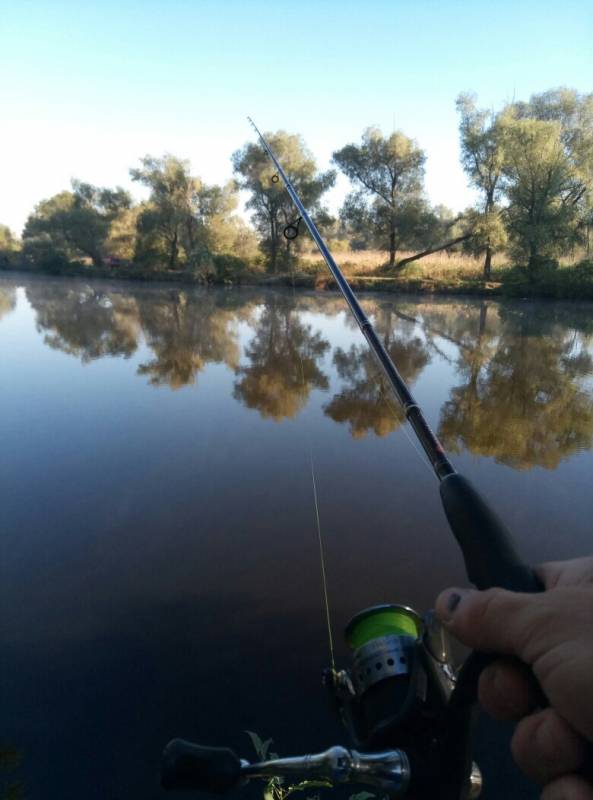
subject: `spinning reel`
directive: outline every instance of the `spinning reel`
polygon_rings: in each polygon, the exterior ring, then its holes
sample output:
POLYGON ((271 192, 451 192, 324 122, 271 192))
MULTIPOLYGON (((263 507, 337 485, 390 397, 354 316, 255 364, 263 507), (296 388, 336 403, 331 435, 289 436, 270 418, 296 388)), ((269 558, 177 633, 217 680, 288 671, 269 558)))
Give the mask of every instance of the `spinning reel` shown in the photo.
POLYGON ((253 763, 240 759, 230 749, 203 747, 177 739, 168 743, 163 755, 162 784, 165 789, 190 790, 223 793, 239 787, 254 778, 286 777, 297 780, 321 780, 333 784, 357 784, 369 786, 392 797, 405 796, 417 800, 438 797, 449 800, 474 800, 481 791, 481 774, 469 757, 469 735, 473 694, 457 676, 451 663, 447 634, 430 611, 423 618, 408 607, 397 605, 378 605, 360 612, 346 625, 345 636, 352 654, 351 668, 347 670, 326 670, 322 679, 354 749, 335 746, 322 753, 253 763))

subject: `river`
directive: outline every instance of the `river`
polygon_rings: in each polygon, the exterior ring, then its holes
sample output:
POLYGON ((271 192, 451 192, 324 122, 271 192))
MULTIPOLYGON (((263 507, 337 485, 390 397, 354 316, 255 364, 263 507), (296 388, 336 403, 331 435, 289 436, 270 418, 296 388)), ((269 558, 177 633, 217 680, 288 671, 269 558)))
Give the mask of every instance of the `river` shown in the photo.
MULTIPOLYGON (((444 520, 435 479, 377 375, 375 364, 340 298, 333 293, 193 288, 4 275, 0 280, 0 485, 2 517, 0 584, 0 745, 18 749, 21 762, 0 772, 0 782, 22 782, 26 798, 165 798, 157 786, 161 745, 174 736, 234 747, 246 758, 254 756, 245 729, 272 738, 280 754, 305 752, 345 740, 327 707, 319 676, 329 659, 310 466, 313 457, 337 661, 348 662, 340 631, 354 612, 378 602, 402 602, 425 611, 443 587, 466 582, 461 556, 444 520)), ((455 463, 489 498, 516 536, 520 551, 530 563, 590 554, 593 505, 593 304, 418 297, 364 294, 363 305, 455 463)), ((538 796, 515 772, 498 737, 494 746, 485 733, 477 745, 486 780, 485 798, 538 796)))

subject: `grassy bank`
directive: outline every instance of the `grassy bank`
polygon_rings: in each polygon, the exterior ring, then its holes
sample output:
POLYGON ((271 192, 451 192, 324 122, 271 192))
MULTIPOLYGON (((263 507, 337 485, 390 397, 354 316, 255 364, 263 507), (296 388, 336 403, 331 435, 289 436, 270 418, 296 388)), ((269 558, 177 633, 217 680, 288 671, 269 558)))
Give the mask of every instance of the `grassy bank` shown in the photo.
MULTIPOLYGON (((378 251, 352 252, 347 251, 336 254, 336 260, 355 290, 444 294, 468 294, 482 296, 511 296, 593 300, 593 260, 583 260, 578 263, 561 262, 557 267, 544 267, 532 281, 524 269, 508 265, 500 255, 494 261, 490 280, 484 281, 481 262, 467 256, 438 254, 408 265, 401 270, 385 267, 385 254, 378 251)), ((304 254, 291 271, 271 275, 259 263, 248 263, 231 256, 216 256, 208 276, 198 272, 144 269, 133 265, 122 267, 100 267, 79 263, 54 267, 49 274, 68 276, 133 280, 152 282, 178 282, 188 284, 257 285, 277 286, 290 285, 308 289, 333 290, 335 286, 325 264, 318 254, 304 254)), ((28 266, 26 272, 49 272, 28 266)), ((16 263, 11 265, 11 269, 21 271, 23 266, 16 263)))

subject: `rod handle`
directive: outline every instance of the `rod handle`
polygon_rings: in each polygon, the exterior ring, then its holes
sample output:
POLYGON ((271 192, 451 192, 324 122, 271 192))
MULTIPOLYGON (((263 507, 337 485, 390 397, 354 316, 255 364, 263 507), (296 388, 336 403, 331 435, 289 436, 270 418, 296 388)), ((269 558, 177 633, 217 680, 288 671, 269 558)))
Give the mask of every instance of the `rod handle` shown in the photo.
POLYGON ((241 781, 241 761, 233 751, 227 748, 205 747, 180 739, 173 739, 166 746, 163 752, 161 766, 161 786, 167 790, 186 790, 211 792, 219 794, 224 793, 236 787, 241 781))
POLYGON ((469 580, 481 591, 493 587, 499 587, 513 591, 530 593, 543 591, 543 586, 531 568, 523 563, 516 552, 510 532, 498 516, 490 507, 479 493, 464 476, 457 473, 444 477, 440 484, 440 495, 448 522, 461 548, 469 580))

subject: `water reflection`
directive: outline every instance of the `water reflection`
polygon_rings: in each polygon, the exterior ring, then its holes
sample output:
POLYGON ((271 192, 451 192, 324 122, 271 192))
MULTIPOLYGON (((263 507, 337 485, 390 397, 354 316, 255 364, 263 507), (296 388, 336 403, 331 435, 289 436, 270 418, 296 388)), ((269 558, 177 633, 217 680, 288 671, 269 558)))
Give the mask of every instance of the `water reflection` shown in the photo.
POLYGON ((44 342, 50 347, 77 357, 84 363, 107 356, 130 357, 136 350, 141 329, 138 317, 136 300, 133 294, 110 291, 99 285, 78 285, 65 282, 40 282, 31 283, 27 288, 27 298, 37 314, 37 329, 45 333, 44 342))
MULTIPOLYGON (((224 363, 234 376, 233 398, 249 408, 257 409, 263 418, 278 422, 295 417, 307 405, 312 389, 333 390, 322 410, 336 423, 347 424, 354 439, 373 434, 383 438, 402 424, 365 343, 356 341, 348 346, 332 346, 323 331, 326 320, 342 312, 346 331, 356 328, 336 296, 264 292, 214 292, 176 288, 114 288, 107 285, 38 282, 27 287, 27 297, 37 315, 37 325, 47 345, 79 358, 83 363, 107 356, 131 357, 143 338, 151 353, 137 364, 137 374, 148 378, 150 384, 175 389, 194 384, 197 375, 212 363, 224 363), (243 347, 239 335, 239 322, 246 322, 250 337, 243 347)), ((439 434, 451 453, 472 452, 521 470, 537 466, 554 469, 561 460, 593 444, 593 404, 586 380, 593 372, 591 349, 593 327, 588 309, 575 306, 448 301, 413 302, 386 297, 363 301, 384 344, 407 382, 412 385, 434 360, 450 367, 454 378, 440 413, 439 434)), ((1 289, 0 315, 9 313, 15 305, 14 289, 1 289)))
POLYGON ((280 421, 286 418, 293 418, 306 405, 312 388, 328 389, 328 378, 321 370, 318 363, 331 344, 317 331, 300 320, 290 296, 269 296, 255 325, 255 335, 245 350, 249 365, 237 368, 236 373, 238 378, 235 384, 234 397, 244 403, 247 407, 257 409, 263 417, 280 421))
POLYGON ((450 326, 466 345, 458 349, 457 374, 463 381, 451 389, 450 398, 443 406, 439 431, 446 449, 458 453, 466 448, 476 455, 488 456, 515 469, 528 469, 536 466, 553 469, 565 458, 580 450, 589 449, 593 442, 593 404, 584 380, 593 370, 587 319, 579 331, 579 317, 569 319, 557 309, 512 311, 492 308, 487 325, 488 305, 482 302, 478 317, 470 327, 455 319, 450 326))
POLYGON ((0 287, 0 321, 14 310, 16 306, 16 289, 13 287, 0 287))
MULTIPOLYGON (((333 358, 338 374, 343 383, 343 388, 325 407, 325 413, 338 423, 348 423, 353 438, 361 438, 372 432, 382 437, 394 431, 401 423, 403 419, 389 393, 374 357, 365 342, 351 346, 348 352, 341 348, 336 349, 333 358)), ((417 335, 415 323, 396 318, 392 301, 375 304, 372 315, 375 328, 384 346, 406 382, 411 385, 429 362, 430 355, 424 341, 417 335)), ((367 305, 367 313, 371 310, 367 305)))
POLYGON ((202 371, 208 363, 224 363, 233 370, 237 370, 240 354, 236 327, 238 316, 237 312, 224 307, 217 296, 206 293, 197 295, 181 290, 171 290, 157 302, 150 296, 143 296, 137 299, 138 315, 148 344, 156 357, 138 367, 138 374, 149 376, 150 383, 155 386, 167 385, 174 390, 194 383, 196 374, 202 371))
MULTIPOLYGON (((339 631, 357 610, 379 602, 403 602, 426 610, 443 587, 466 580, 459 552, 448 532, 432 478, 413 456, 375 385, 369 354, 337 295, 245 290, 207 290, 25 278, 17 308, 6 326, 22 347, 0 347, 2 445, 0 452, 3 523, 0 637, 3 643, 1 741, 17 743, 26 757, 17 771, 30 797, 159 798, 157 764, 162 744, 174 735, 236 747, 246 756, 245 728, 273 737, 280 753, 321 749, 340 739, 326 710, 319 677, 327 662, 327 638, 320 585, 319 554, 306 439, 312 431, 338 664, 346 659, 339 631)), ((364 306, 398 365, 452 449, 493 456, 476 460, 468 474, 491 497, 529 561, 578 556, 590 550, 591 495, 588 488, 593 452, 570 456, 591 446, 592 344, 591 307, 575 305, 409 300, 394 296, 364 296, 364 306), (517 441, 517 429, 526 427, 533 442, 517 441), (558 463, 554 472, 525 467, 558 463), (525 468, 520 474, 495 462, 525 468)), ((516 776, 500 778, 500 751, 483 741, 497 763, 485 767, 485 800, 503 793, 518 797, 516 776)), ((14 288, 3 282, 5 309, 14 307, 14 288)))

